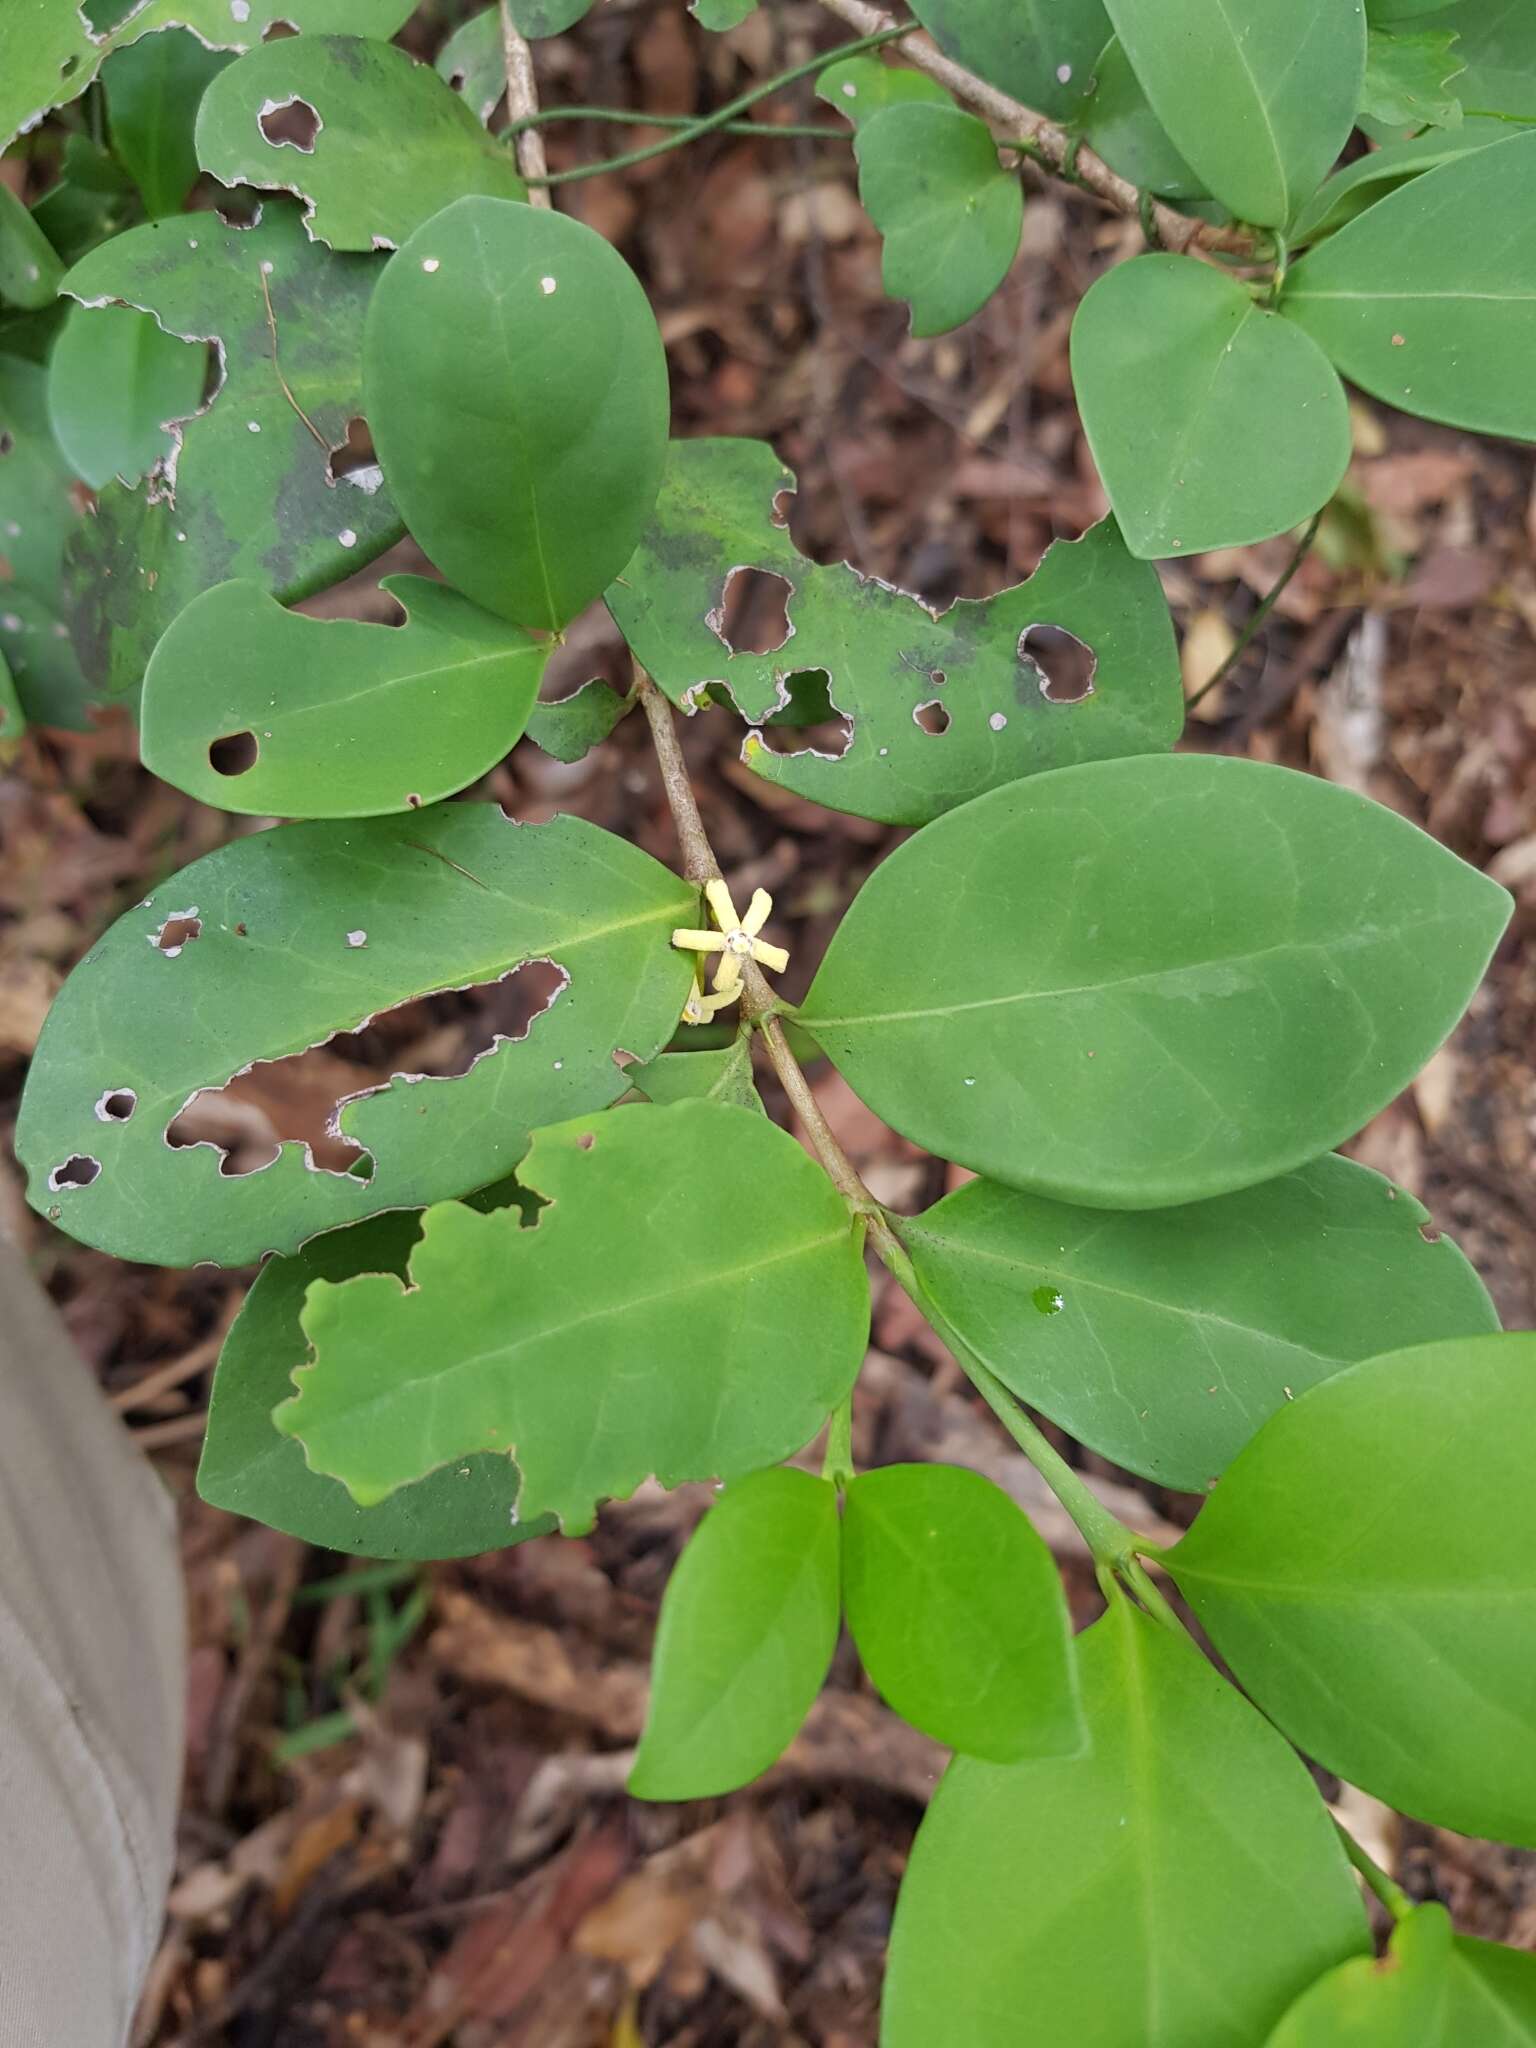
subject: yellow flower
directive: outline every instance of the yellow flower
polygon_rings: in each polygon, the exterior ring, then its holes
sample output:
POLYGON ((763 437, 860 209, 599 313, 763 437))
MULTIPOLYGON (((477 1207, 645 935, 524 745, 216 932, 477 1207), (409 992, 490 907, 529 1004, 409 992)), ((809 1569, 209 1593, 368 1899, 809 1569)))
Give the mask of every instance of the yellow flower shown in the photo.
POLYGON ((758 936, 772 911, 772 899, 765 890, 756 889, 744 917, 739 916, 725 882, 716 879, 705 884, 705 894, 719 931, 676 929, 672 935, 673 946, 703 954, 720 954, 711 995, 697 985, 683 1013, 686 1021, 702 1023, 740 994, 744 960, 750 959, 776 973, 786 969, 789 956, 784 949, 771 945, 758 936))

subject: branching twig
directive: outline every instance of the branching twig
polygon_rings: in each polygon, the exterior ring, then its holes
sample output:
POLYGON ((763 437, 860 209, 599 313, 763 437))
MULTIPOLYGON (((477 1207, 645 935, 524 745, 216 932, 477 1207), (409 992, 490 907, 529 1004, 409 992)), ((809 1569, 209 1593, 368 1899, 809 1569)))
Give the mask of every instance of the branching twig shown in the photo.
POLYGON ((552 203, 546 186, 547 164, 542 135, 537 127, 516 127, 519 122, 538 112, 538 97, 530 47, 515 24, 509 0, 500 0, 502 42, 508 93, 508 111, 515 130, 515 149, 519 170, 529 186, 529 203, 548 210, 552 203))

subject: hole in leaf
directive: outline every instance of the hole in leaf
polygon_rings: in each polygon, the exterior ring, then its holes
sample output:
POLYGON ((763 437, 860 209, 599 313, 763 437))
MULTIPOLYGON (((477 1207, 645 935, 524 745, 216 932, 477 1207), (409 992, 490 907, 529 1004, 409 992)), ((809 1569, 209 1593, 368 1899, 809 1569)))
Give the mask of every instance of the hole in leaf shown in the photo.
POLYGON ((1441 1241, 1442 1233, 1432 1222, 1427 1221, 1419 1226, 1419 1233, 1424 1242, 1428 1244, 1434 1244, 1441 1241))
POLYGON ((130 1120, 138 1100, 134 1090, 125 1088, 105 1091, 94 1106, 95 1114, 100 1121, 121 1123, 130 1120))
POLYGON ((949 711, 937 700, 930 700, 915 707, 913 714, 914 721, 924 733, 940 737, 949 730, 952 721, 949 711))
MULTIPOLYGON (((565 971, 548 958, 525 961, 495 981, 442 991, 397 1005, 294 1055, 253 1064, 220 1087, 198 1089, 168 1126, 165 1140, 175 1150, 209 1143, 223 1154, 220 1171, 225 1177, 241 1177, 273 1164, 284 1141, 304 1144, 311 1168, 368 1179, 374 1170, 371 1154, 339 1128, 344 1106, 397 1080, 415 1083, 460 1077, 504 1043, 524 1040, 569 983, 565 971)), ((348 936, 340 932, 336 944, 345 950, 348 936)))
POLYGON ((370 429, 364 416, 356 416, 348 421, 343 440, 331 449, 328 460, 328 479, 331 483, 346 482, 370 495, 377 491, 383 479, 370 429))
POLYGON ((100 1162, 87 1155, 73 1155, 53 1169, 48 1176, 48 1188, 53 1191, 74 1187, 82 1188, 90 1186, 101 1172, 100 1162))
MULTIPOLYGON (((852 718, 837 711, 831 700, 828 688, 825 698, 826 716, 805 719, 776 714, 766 727, 754 729, 747 742, 784 756, 813 754, 826 759, 841 759, 852 743, 854 730, 852 718)), ((792 715, 798 702, 813 711, 821 708, 816 699, 823 694, 810 679, 818 677, 824 685, 828 681, 824 671, 807 671, 801 680, 808 685, 803 693, 793 693, 789 710, 792 715)))
POLYGON ((15 445, 13 435, 7 430, 0 430, 0 458, 11 454, 15 445))
POLYGON ((787 578, 774 572, 747 567, 734 568, 725 583, 720 604, 706 616, 708 625, 731 653, 768 654, 784 646, 792 631, 787 609, 794 588, 787 578))
POLYGON ((296 36, 299 32, 296 24, 285 19, 279 19, 272 22, 265 31, 262 37, 264 44, 296 36))
POLYGON ((255 766, 259 755, 259 746, 253 731, 243 730, 216 738, 207 749, 210 766, 220 775, 231 777, 242 775, 255 766))
POLYGON ((258 116, 259 127, 267 141, 275 146, 289 146, 303 153, 311 153, 322 124, 316 110, 302 98, 296 96, 286 102, 266 102, 258 116))
POLYGON ((587 1151, 592 1150, 595 1141, 594 1134, 588 1132, 578 1136, 577 1142, 578 1148, 587 1151))
POLYGON ((1097 657, 1093 650, 1071 633, 1051 624, 1032 624, 1021 633, 1018 644, 1018 657, 1024 671, 1020 686, 1021 700, 1030 681, 1047 701, 1056 704, 1078 703, 1093 694, 1097 657))
POLYGON ((599 676, 622 694, 627 689, 632 657, 601 596, 582 610, 550 647, 541 676, 539 700, 545 703, 559 702, 576 693, 588 681, 599 676))
POLYGON ((79 67, 79 58, 75 55, 70 55, 61 63, 59 74, 62 79, 68 80, 79 67))
POLYGON ((237 187, 227 189, 220 187, 213 206, 216 217, 229 227, 239 230, 248 229, 256 224, 262 210, 262 195, 253 188, 237 187))
POLYGON ((185 912, 171 914, 150 937, 152 944, 168 958, 175 958, 188 943, 199 938, 202 930, 201 920, 195 906, 185 912))

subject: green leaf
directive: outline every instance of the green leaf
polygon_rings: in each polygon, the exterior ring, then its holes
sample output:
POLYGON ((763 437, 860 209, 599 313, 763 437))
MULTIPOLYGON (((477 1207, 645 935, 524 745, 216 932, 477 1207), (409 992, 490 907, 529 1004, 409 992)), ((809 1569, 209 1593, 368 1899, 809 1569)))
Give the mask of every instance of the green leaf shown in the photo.
POLYGON ((0 592, 0 655, 8 667, 23 711, 31 724, 79 731, 90 729, 90 692, 80 672, 65 625, 45 601, 26 588, 11 583, 0 592))
POLYGON ((382 277, 369 314, 365 352, 368 411, 386 473, 415 539, 449 579, 484 606, 524 626, 560 629, 623 568, 650 517, 665 460, 669 400, 665 356, 648 300, 633 273, 603 237, 569 217, 497 199, 470 197, 456 202, 412 235, 382 277))
POLYGON ((8 760, 26 730, 27 719, 8 666, 0 654, 0 761, 8 760))
POLYGON ((910 301, 912 333, 923 337, 947 331, 972 317, 1003 283, 1018 248, 1023 219, 1023 192, 1017 172, 1003 168, 991 132, 982 121, 955 108, 909 99, 887 106, 860 122, 855 141, 861 199, 884 238, 882 278, 886 294, 910 301))
POLYGON ((1081 1753, 1085 1743, 1067 1606, 1053 1557, 1023 1512, 992 1482, 959 1466, 910 1464, 886 1467, 857 1476, 847 1488, 843 1544, 843 1593, 851 1632, 870 1678, 890 1705, 915 1726, 953 1749, 1000 1763, 1081 1753))
POLYGON ((349 421, 361 415, 362 318, 380 267, 377 258, 336 255, 305 236, 297 207, 272 200, 256 226, 238 230, 205 211, 135 227, 85 258, 65 278, 68 292, 92 306, 119 300, 152 313, 168 334, 215 342, 225 379, 207 408, 180 429, 178 450, 161 478, 137 490, 110 483, 69 551, 65 582, 76 649, 93 687, 110 699, 136 695, 153 647, 173 618, 201 591, 229 579, 250 578, 288 604, 353 572, 400 536, 399 517, 376 469, 337 479, 330 472, 330 453, 345 446, 349 421))
POLYGON ((769 1767, 792 1741, 826 1677, 839 1631, 839 1528, 836 1492, 826 1481, 796 1470, 780 1468, 752 1473, 726 1488, 686 1546, 665 1591, 656 1641, 649 1715, 627 1787, 634 1798, 677 1801, 721 1795, 751 1781, 769 1767))
POLYGON ((305 200, 304 224, 313 238, 341 251, 394 248, 454 199, 473 192, 517 201, 527 194, 509 148, 487 134, 473 112, 435 72, 390 44, 347 37, 304 36, 267 43, 239 59, 207 90, 197 117, 196 142, 199 162, 221 183, 283 189, 305 200), (312 133, 309 141, 273 139, 273 121, 289 109, 312 133))
POLYGON ((511 10, 515 24, 522 35, 531 40, 540 40, 563 33, 585 17, 591 10, 595 0, 511 0, 511 10))
POLYGON ((1111 39, 1094 64, 1094 93, 1079 115, 1084 132, 1093 147, 1118 173, 1140 188, 1174 199, 1205 197, 1205 188, 1168 137, 1150 105, 1117 36, 1111 39))
POLYGON ((742 1032, 722 1047, 693 1051, 668 1052, 644 1064, 629 1067, 625 1075, 631 1087, 659 1106, 700 1097, 762 1112, 764 1108, 753 1081, 750 1032, 742 1032))
POLYGON ((1154 559, 1265 539, 1299 525, 1332 496, 1352 454, 1348 410, 1342 386, 1321 349, 1296 326, 1258 304, 1242 285, 1213 268, 1180 256, 1152 254, 1118 265, 1098 280, 1079 305, 1070 336, 1072 375, 1087 438, 1128 546, 1139 557, 1154 559))
POLYGON ((444 43, 434 63, 439 76, 457 92, 482 124, 488 125, 507 88, 499 4, 493 4, 466 19, 444 43))
POLYGON ((381 582, 408 614, 398 628, 343 619, 315 620, 287 611, 253 582, 222 583, 193 601, 175 620, 150 660, 143 707, 143 759, 153 772, 209 804, 260 816, 358 817, 417 808, 463 788, 505 755, 524 729, 549 649, 446 587, 411 575, 381 582))
POLYGON ((1453 49, 1458 37, 1448 32, 1392 34, 1373 28, 1369 31, 1367 63, 1360 112, 1391 127, 1455 127, 1462 121, 1462 106, 1458 96, 1445 88, 1466 69, 1465 60, 1453 49))
POLYGON ((802 1448, 853 1384, 868 1336, 868 1288, 858 1239, 840 1195, 789 1134, 761 1116, 697 1100, 662 1109, 638 1104, 537 1132, 518 1179, 548 1202, 529 1229, 509 1210, 485 1216, 452 1204, 428 1211, 406 1289, 392 1276, 310 1288, 303 1320, 316 1362, 294 1374, 300 1392, 276 1413, 279 1428, 302 1439, 312 1469, 337 1475, 365 1505, 472 1450, 513 1450, 523 1470, 522 1511, 557 1514, 567 1534, 585 1531, 603 1499, 625 1497, 653 1472, 666 1487, 713 1477, 729 1481, 802 1448))
MULTIPOLYGON (((1456 4, 1439 6, 1429 13, 1415 7, 1416 28, 1425 32, 1447 32, 1457 36, 1456 55, 1466 67, 1457 80, 1457 95, 1469 118, 1493 114, 1524 119, 1536 118, 1536 12, 1518 0, 1456 0, 1456 4)), ((1490 121, 1484 125, 1494 134, 1502 132, 1490 121)))
POLYGON ((55 298, 64 267, 45 233, 9 185, 0 182, 0 300, 25 310, 47 307, 55 298))
POLYGON ((1166 1564, 1218 1648, 1262 1710, 1316 1760, 1410 1815, 1470 1834, 1536 1846, 1536 1693, 1530 1649, 1536 1609, 1536 1336, 1525 1333, 1468 1338, 1387 1354, 1343 1372, 1273 1417, 1238 1457, 1166 1564))
POLYGON ((1342 372, 1375 396, 1417 415, 1480 431, 1536 440, 1536 388, 1529 373, 1536 337, 1536 245, 1527 229, 1536 197, 1536 134, 1523 134, 1446 162, 1383 199, 1304 258, 1291 272, 1283 297, 1284 311, 1321 345, 1342 372))
POLYGON ((891 854, 862 889, 835 934, 798 1018, 875 1113, 923 1147, 1013 1185, 1094 1207, 1152 1209, 1253 1185, 1312 1159, 1356 1130, 1403 1088, 1463 1012, 1511 911, 1508 894, 1392 812, 1311 776, 1237 759, 1182 756, 1095 763, 996 790, 940 820, 891 854))
POLYGON ((927 74, 906 66, 885 64, 878 56, 866 55, 843 59, 820 72, 815 79, 815 95, 843 115, 856 127, 873 114, 891 105, 918 102, 954 107, 950 94, 927 74))
POLYGON ((300 1445, 275 1430, 272 1408, 292 1391, 288 1375, 308 1354, 299 1318, 307 1287, 316 1280, 340 1282, 364 1271, 403 1274, 421 1229, 420 1212, 393 1212, 317 1238, 293 1256, 272 1259, 263 1267, 226 1338, 215 1375, 198 1480, 199 1494, 215 1506, 256 1519, 310 1543, 366 1557, 428 1559, 475 1555, 549 1532, 552 1522, 522 1523, 516 1507, 519 1478, 515 1465, 501 1453, 477 1454, 402 1490, 376 1508, 360 1509, 337 1481, 308 1471, 300 1445))
POLYGON ((918 0, 912 10, 947 55, 1028 106, 1059 118, 1071 114, 1091 86, 1094 63, 1111 32, 1103 0, 918 0))
POLYGON ((196 34, 172 29, 141 38, 109 56, 101 73, 114 152, 136 183, 152 218, 180 212, 199 173, 193 130, 201 100, 211 81, 234 61, 231 52, 209 49, 196 34))
POLYGON ((1078 1757, 999 1766, 962 1757, 950 1766, 918 1834, 898 1901, 885 1994, 883 2048, 1019 2048, 1025 2026, 1030 2047, 1251 2048, 1314 1976, 1367 1946, 1360 1899, 1326 1812, 1298 1758, 1193 1649, 1119 1597, 1081 1641, 1079 1667, 1091 1749, 1078 1757))
POLYGON ((722 32, 738 26, 757 10, 758 0, 689 0, 689 10, 707 31, 722 32))
POLYGON ((1382 1963, 1362 1955, 1336 1967, 1304 1993, 1270 2037, 1266 2048, 1468 2048, 1527 2048, 1536 2042, 1536 1958, 1505 1947, 1454 1935, 1444 1906, 1432 1902, 1415 1908, 1392 1931, 1389 1953, 1382 1963))
POLYGON ((71 490, 71 474, 54 440, 48 415, 46 371, 40 366, 13 356, 0 355, 0 434, 9 451, 0 460, 0 554, 7 572, 0 581, 0 595, 8 605, 16 585, 30 591, 46 603, 56 602, 65 538, 79 521, 71 490))
POLYGON ((1178 734, 1183 700, 1167 607, 1154 571, 1130 558, 1112 522, 1093 528, 1078 542, 1056 542, 1030 580, 985 600, 960 600, 938 617, 920 600, 844 565, 817 565, 798 552, 776 507, 795 482, 764 443, 727 439, 674 442, 657 511, 636 555, 606 594, 609 609, 635 654, 673 701, 692 711, 706 688, 725 689, 746 720, 763 723, 788 704, 792 676, 824 670, 831 702, 853 728, 842 756, 772 751, 757 734, 748 735, 743 758, 762 777, 829 806, 891 822, 920 824, 989 787, 1069 762, 1167 748, 1178 734), (789 643, 766 654, 732 650, 726 635, 733 578, 745 566, 788 584, 789 643), (1088 694, 1060 695, 1051 650, 1060 633, 1076 638, 1094 664, 1088 694), (949 728, 936 734, 917 722, 920 708, 941 705, 949 728))
POLYGON ((1330 169, 1353 128, 1365 70, 1366 22, 1363 0, 1319 0, 1300 6, 1292 0, 1105 0, 1106 8, 1151 106, 1176 147, 1214 195, 1243 220, 1283 228, 1330 169))
POLYGON ((1299 214, 1293 230, 1292 243, 1295 248, 1330 234, 1413 177, 1474 149, 1487 146, 1487 135, 1464 125, 1453 131, 1437 130, 1411 141, 1389 143, 1354 161, 1327 179, 1299 214))
POLYGON ((525 729, 528 737, 554 758, 573 765, 606 738, 633 707, 633 701, 612 688, 601 676, 589 679, 566 697, 533 705, 525 729))
POLYGON ((1008 1388, 1102 1455, 1163 1485, 1203 1492, 1271 1414, 1310 1387, 1380 1350, 1498 1329, 1496 1312, 1474 1270, 1414 1198, 1365 1168, 1333 1155, 1244 1192, 1184 1207, 1116 1215, 1045 1200, 978 1179, 900 1229, 925 1287, 949 1321, 1008 1388))
POLYGON ((99 309, 72 306, 49 361, 48 410, 59 447, 78 475, 98 491, 116 476, 133 483, 166 457, 177 442, 173 424, 187 421, 200 407, 207 375, 207 350, 165 332, 149 314, 111 304, 99 309))
POLYGON ((377 1211, 443 1199, 503 1176, 518 1162, 531 1127, 611 1102, 626 1086, 614 1052, 650 1058, 670 1039, 689 985, 689 962, 667 944, 672 927, 697 920, 697 895, 641 851, 574 817, 518 827, 494 804, 452 804, 401 818, 301 824, 237 839, 180 872, 117 922, 69 978, 47 1020, 17 1127, 17 1144, 35 1204, 76 1236, 125 1256, 170 1264, 243 1263, 377 1211), (337 1107, 334 1125, 373 1156, 372 1178, 315 1168, 295 1141, 260 1171, 226 1175, 214 1144, 169 1147, 165 1130, 195 1092, 221 1087, 253 1063, 288 1058, 419 994, 504 979, 522 961, 549 959, 570 981, 521 1037, 503 1037, 464 1074, 438 1080, 400 1074, 337 1107), (95 1175, 57 1174, 73 1158, 99 1165, 95 1175), (170 952, 156 943, 170 919, 170 952))
POLYGON ((140 202, 131 179, 114 158, 82 132, 65 135, 59 177, 37 201, 32 214, 65 264, 72 264, 139 216, 140 202))

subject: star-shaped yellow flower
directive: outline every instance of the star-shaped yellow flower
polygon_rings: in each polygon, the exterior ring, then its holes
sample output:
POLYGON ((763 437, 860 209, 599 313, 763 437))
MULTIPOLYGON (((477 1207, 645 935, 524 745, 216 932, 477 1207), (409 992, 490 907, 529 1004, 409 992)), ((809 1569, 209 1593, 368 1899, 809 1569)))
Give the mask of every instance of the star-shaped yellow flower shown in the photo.
POLYGON ((720 953, 711 994, 696 986, 684 1014, 687 1021, 702 1022, 740 995, 744 960, 750 959, 776 973, 786 969, 789 956, 784 949, 769 944, 758 936, 772 911, 772 899, 764 889, 755 890, 744 918, 739 916, 725 882, 715 879, 705 885, 705 896, 720 928, 716 931, 677 929, 672 933, 672 945, 702 954, 720 953))

